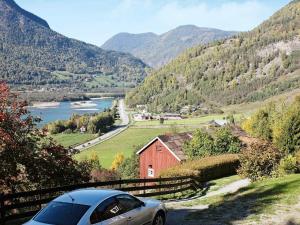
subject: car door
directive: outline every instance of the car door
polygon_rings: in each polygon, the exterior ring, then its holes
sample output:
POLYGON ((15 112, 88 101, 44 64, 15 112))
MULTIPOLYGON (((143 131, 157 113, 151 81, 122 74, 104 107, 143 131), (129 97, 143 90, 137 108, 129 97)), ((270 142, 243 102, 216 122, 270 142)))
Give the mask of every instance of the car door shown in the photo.
POLYGON ((128 221, 128 225, 146 225, 151 224, 152 220, 152 214, 145 206, 143 202, 132 196, 127 194, 122 194, 115 197, 123 209, 124 212, 126 212, 127 219, 128 221))
POLYGON ((90 218, 90 223, 94 225, 128 225, 128 217, 126 213, 124 213, 124 210, 122 205, 117 201, 115 197, 111 197, 100 203, 98 207, 95 209, 90 218))

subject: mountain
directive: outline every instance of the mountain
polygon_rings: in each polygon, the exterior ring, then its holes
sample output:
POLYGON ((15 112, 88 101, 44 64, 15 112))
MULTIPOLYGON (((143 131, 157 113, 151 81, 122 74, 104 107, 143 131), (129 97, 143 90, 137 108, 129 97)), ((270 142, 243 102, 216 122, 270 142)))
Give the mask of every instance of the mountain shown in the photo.
POLYGON ((130 106, 134 106, 138 104, 147 104, 150 109, 157 112, 170 111, 179 111, 189 106, 201 109, 212 105, 217 106, 262 100, 300 87, 300 0, 294 0, 277 12, 271 17, 256 28, 249 32, 242 33, 235 37, 209 44, 197 46, 187 51, 165 66, 149 75, 142 84, 127 95, 127 101, 130 106))
POLYGON ((50 29, 48 23, 44 20, 22 9, 12 0, 0 0, 0 79, 6 81, 14 87, 34 88, 39 87, 68 87, 71 89, 86 89, 106 87, 107 88, 121 86, 134 86, 144 79, 146 64, 130 54, 113 51, 107 51, 95 46, 76 40, 68 38, 50 29))
POLYGON ((127 33, 120 33, 114 36, 102 45, 102 49, 112 50, 130 53, 137 57, 142 59, 145 62, 152 67, 158 68, 166 64, 188 48, 201 44, 203 44, 233 36, 236 32, 217 30, 219 29, 206 28, 202 28, 192 25, 186 25, 184 26, 180 26, 163 34, 159 35, 152 33, 133 34, 127 33))

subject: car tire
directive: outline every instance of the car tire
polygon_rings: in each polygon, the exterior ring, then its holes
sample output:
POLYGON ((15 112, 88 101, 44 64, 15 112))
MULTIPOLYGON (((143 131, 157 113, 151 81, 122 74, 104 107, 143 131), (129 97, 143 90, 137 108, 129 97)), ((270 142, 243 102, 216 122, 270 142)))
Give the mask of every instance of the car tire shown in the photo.
POLYGON ((163 212, 158 212, 155 217, 153 221, 152 225, 164 225, 165 223, 165 216, 163 212))

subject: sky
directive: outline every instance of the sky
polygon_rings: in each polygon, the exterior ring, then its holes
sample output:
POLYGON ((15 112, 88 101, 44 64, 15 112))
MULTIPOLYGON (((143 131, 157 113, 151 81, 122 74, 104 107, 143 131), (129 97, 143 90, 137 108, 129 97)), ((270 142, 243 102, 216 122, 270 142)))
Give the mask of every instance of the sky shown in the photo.
POLYGON ((225 30, 244 31, 248 31, 255 27, 268 18, 275 12, 286 4, 291 0, 15 0, 21 7, 41 17, 47 21, 52 29, 66 36, 77 39, 100 46, 107 40, 114 35, 120 32, 138 33, 149 32, 160 34, 177 27, 177 26, 191 24, 203 27, 211 27, 225 30))

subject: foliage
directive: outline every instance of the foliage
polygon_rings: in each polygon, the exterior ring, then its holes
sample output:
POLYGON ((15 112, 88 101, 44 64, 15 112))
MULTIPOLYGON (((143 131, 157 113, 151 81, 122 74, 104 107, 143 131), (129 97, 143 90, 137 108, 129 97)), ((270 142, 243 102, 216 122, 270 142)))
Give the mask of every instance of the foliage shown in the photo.
POLYGON ((300 150, 300 99, 298 98, 288 107, 287 107, 281 112, 280 117, 277 118, 278 120, 275 127, 274 128, 273 133, 274 139, 273 141, 275 144, 277 146, 288 154, 289 153, 295 153, 295 152, 300 150))
POLYGON ((214 150, 214 141, 212 137, 212 136, 205 132, 200 129, 197 129, 193 134, 193 139, 192 137, 191 141, 185 143, 183 148, 185 153, 187 154, 189 158, 200 157, 211 155, 214 150))
POLYGON ((296 97, 294 101, 289 104, 283 104, 280 106, 275 107, 274 103, 269 104, 266 108, 261 109, 243 122, 242 127, 250 134, 256 137, 271 141, 276 146, 286 154, 293 154, 300 149, 300 97, 296 97))
POLYGON ((282 152, 271 144, 270 142, 264 141, 258 141, 251 144, 245 149, 241 153, 239 157, 241 165, 237 172, 242 176, 250 178, 253 181, 265 178, 270 177, 275 174, 278 168, 280 161, 282 157, 282 152))
POLYGON ((299 69, 299 50, 295 50, 290 54, 283 48, 278 47, 281 43, 292 48, 294 41, 299 41, 300 1, 292 1, 266 21, 256 28, 249 32, 240 33, 235 37, 205 45, 200 45, 188 50, 165 66, 160 69, 153 72, 145 78, 144 82, 126 96, 127 103, 131 106, 135 106, 141 104, 148 104, 149 108, 159 112, 179 111, 184 106, 191 105, 205 107, 212 103, 216 103, 220 105, 225 105, 262 100, 275 95, 300 87, 300 78, 298 74, 286 76, 299 69))
POLYGON ((27 190, 33 188, 49 187, 81 182, 89 180, 89 166, 78 162, 72 159, 72 151, 57 144, 50 139, 46 138, 43 132, 39 131, 36 127, 37 120, 28 114, 26 106, 26 102, 19 101, 16 95, 11 93, 7 85, 0 83, 0 159, 1 163, 0 172, 0 191, 9 192, 27 190))
POLYGON ((120 165, 124 162, 125 158, 123 154, 122 153, 118 153, 118 155, 117 153, 112 163, 111 170, 113 171, 117 171, 120 165))
POLYGON ((237 137, 233 135, 229 127, 218 128, 215 134, 214 143, 214 154, 231 153, 236 153, 240 152, 242 146, 241 142, 237 137))
POLYGON ((298 167, 297 172, 300 172, 300 150, 296 152, 295 155, 297 167, 297 169, 298 167))
POLYGON ((236 170, 239 165, 239 160, 238 155, 234 154, 223 154, 225 155, 211 156, 195 160, 188 161, 184 163, 168 169, 164 171, 162 171, 160 175, 163 177, 190 176, 197 176, 199 180, 203 182, 219 178, 236 174, 236 170))
POLYGON ((214 135, 214 137, 204 131, 200 129, 196 130, 193 134, 193 137, 191 141, 185 143, 183 148, 185 152, 189 157, 189 158, 209 156, 210 155, 214 155, 226 153, 238 153, 241 148, 241 142, 237 137, 232 134, 229 127, 223 127, 217 129, 214 135))
POLYGON ((295 173, 297 170, 297 160, 295 156, 288 154, 290 155, 288 155, 280 160, 280 163, 278 169, 279 174, 282 175, 295 173))
POLYGON ((272 140, 273 130, 272 131, 275 121, 279 118, 275 118, 276 114, 276 110, 274 102, 266 106, 266 107, 259 110, 255 113, 249 118, 242 122, 242 128, 250 134, 255 137, 259 137, 270 141, 272 140))
MULTIPOLYGON (((125 158, 125 159, 119 166, 117 170, 118 174, 120 174, 123 179, 139 178, 139 158, 135 151, 133 152, 131 156, 132 157, 125 158)), ((136 148, 139 149, 140 149, 140 147, 136 148)))
POLYGON ((86 159, 81 162, 87 165, 88 165, 91 171, 90 174, 91 179, 90 180, 91 182, 95 182, 106 181, 115 180, 119 179, 119 175, 115 171, 106 169, 102 167, 99 157, 96 153, 97 152, 92 152, 92 153, 89 158, 86 159))
POLYGON ((115 115, 109 110, 96 114, 89 115, 89 114, 82 115, 82 116, 74 114, 69 120, 60 120, 52 122, 46 125, 45 128, 50 134, 69 133, 75 132, 79 132, 81 127, 85 127, 89 133, 94 134, 106 132, 114 123, 114 117, 115 115))

